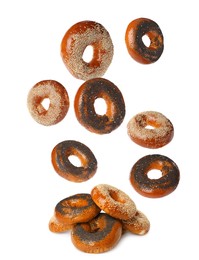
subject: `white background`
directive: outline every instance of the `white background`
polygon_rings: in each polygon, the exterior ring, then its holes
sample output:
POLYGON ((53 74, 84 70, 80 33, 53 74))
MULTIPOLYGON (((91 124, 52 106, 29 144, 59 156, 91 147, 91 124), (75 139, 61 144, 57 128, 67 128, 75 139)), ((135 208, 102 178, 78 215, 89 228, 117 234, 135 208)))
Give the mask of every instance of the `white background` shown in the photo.
POLYGON ((71 242, 70 233, 60 234, 51 233, 48 228, 48 222, 52 215, 57 202, 66 197, 81 192, 89 193, 94 186, 100 183, 110 184, 126 192, 134 201, 139 209, 146 214, 152 224, 148 234, 142 237, 130 234, 124 235, 118 245, 112 250, 103 254, 94 255, 98 259, 108 259, 123 255, 127 259, 162 259, 199 258, 198 247, 198 187, 199 183, 198 162, 198 64, 199 55, 198 48, 199 39, 198 32, 199 21, 196 1, 177 0, 173 1, 146 0, 138 1, 131 0, 115 1, 66 0, 0 1, 0 68, 1 100, 0 104, 1 122, 1 139, 0 198, 1 212, 0 217, 1 259, 67 259, 71 257, 78 257, 82 259, 91 259, 93 255, 82 252, 76 249, 71 242), (73 24, 83 20, 92 20, 101 23, 110 33, 114 46, 114 55, 112 63, 104 76, 118 86, 123 94, 126 105, 126 115, 122 124, 118 129, 107 135, 99 135, 89 132, 78 123, 74 114, 73 101, 77 90, 83 81, 75 79, 66 69, 60 57, 60 43, 64 34, 73 24), (156 153, 165 155, 174 160, 180 169, 181 177, 179 185, 175 191, 166 197, 158 199, 145 198, 137 193, 130 184, 129 173, 134 163, 143 156, 156 153), (26 103, 28 91, 37 82, 46 79, 54 79, 66 86, 70 99, 70 106, 67 116, 59 124, 49 127, 41 126, 33 120, 28 111, 26 103), (77 140, 89 146, 98 160, 98 170, 93 178, 83 183, 72 183, 60 177, 53 169, 51 163, 51 151, 57 143, 69 139, 77 140), (133 20, 140 17, 147 17, 157 22, 164 35, 164 51, 161 57, 156 63, 148 65, 139 64, 130 57, 125 46, 124 37, 127 25, 133 20), (162 113, 170 119, 175 129, 175 134, 171 143, 160 149, 152 150, 140 147, 132 142, 128 136, 126 126, 131 117, 141 111, 154 110, 162 113))

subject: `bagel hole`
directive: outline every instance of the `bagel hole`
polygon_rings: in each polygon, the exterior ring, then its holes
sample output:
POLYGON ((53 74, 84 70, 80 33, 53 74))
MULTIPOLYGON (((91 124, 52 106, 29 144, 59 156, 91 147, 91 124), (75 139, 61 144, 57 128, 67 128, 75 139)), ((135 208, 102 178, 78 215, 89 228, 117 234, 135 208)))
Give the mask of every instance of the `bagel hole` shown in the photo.
POLYGON ((84 230, 89 233, 94 233, 92 230, 92 228, 90 224, 91 223, 82 223, 81 225, 84 230))
POLYGON ((95 229, 91 229, 91 233, 95 233, 99 231, 101 229, 98 227, 93 228, 95 229))
POLYGON ((81 167, 82 165, 81 160, 75 155, 70 155, 68 158, 68 159, 70 162, 71 163, 75 166, 77 167, 81 167))
POLYGON ((81 199, 83 200, 78 199, 76 200, 72 200, 67 202, 66 209, 68 206, 69 205, 72 207, 84 207, 88 206, 88 201, 81 199))
POLYGON ((107 105, 104 99, 102 98, 97 98, 94 103, 95 112, 99 115, 103 115, 106 114, 107 110, 107 105))
POLYGON ((45 110, 48 110, 50 105, 50 99, 48 98, 44 98, 41 103, 41 104, 45 110))
POLYGON ((148 178, 151 179, 158 179, 162 177, 162 172, 161 171, 156 169, 154 169, 150 170, 147 174, 148 178))
POLYGON ((149 125, 149 124, 145 126, 145 129, 154 129, 155 127, 151 125, 149 125))
POLYGON ((100 230, 100 226, 99 228, 96 224, 92 225, 94 224, 90 224, 90 233, 95 233, 99 231, 100 230))
POLYGON ((148 47, 150 46, 151 42, 151 41, 148 35, 144 34, 146 35, 142 36, 142 40, 145 46, 148 47))
POLYGON ((93 47, 90 45, 88 45, 85 49, 83 53, 83 56, 82 57, 85 62, 89 63, 93 58, 93 47))
POLYGON ((112 199, 120 203, 125 203, 126 201, 119 196, 118 197, 118 193, 114 191, 110 191, 109 194, 112 199))

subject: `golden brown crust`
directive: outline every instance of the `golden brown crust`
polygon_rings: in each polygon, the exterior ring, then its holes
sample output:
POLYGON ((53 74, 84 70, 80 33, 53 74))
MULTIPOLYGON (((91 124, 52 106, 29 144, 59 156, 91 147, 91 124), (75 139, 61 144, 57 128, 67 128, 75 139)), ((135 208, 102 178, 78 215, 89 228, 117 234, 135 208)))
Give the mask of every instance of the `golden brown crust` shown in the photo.
POLYGON ((174 134, 174 129, 173 125, 170 120, 160 113, 155 111, 147 111, 136 114, 128 123, 127 128, 127 130, 128 134, 131 139, 140 146, 153 149, 162 147, 169 143, 173 138, 174 134), (153 128, 147 128, 147 126, 151 126, 153 128))
POLYGON ((82 21, 75 24, 67 31, 62 40, 61 45, 61 56, 64 63, 67 68, 73 76, 79 79, 86 80, 91 78, 100 77, 104 75, 110 64, 112 60, 113 56, 113 46, 112 41, 108 32, 102 25, 96 22, 92 21, 82 21), (85 62, 82 57, 85 50, 87 46, 93 46, 93 59, 89 62, 85 62))
POLYGON ((49 230, 54 233, 59 233, 67 231, 72 229, 73 225, 71 224, 61 222, 54 216, 52 216, 49 222, 49 230))
POLYGON ((48 126, 56 124, 62 120, 66 115, 68 111, 69 107, 69 97, 67 92, 63 85, 62 85, 58 82, 54 80, 44 80, 35 84, 30 90, 28 94, 27 103, 28 108, 31 115, 34 119, 34 120, 43 125, 48 126), (42 102, 45 99, 49 99, 50 103, 49 107, 47 110, 43 107, 42 102))
POLYGON ((134 215, 135 215, 136 211, 136 205, 128 195, 122 191, 110 185, 106 184, 99 184, 93 188, 91 192, 91 194, 92 198, 97 205, 105 212, 111 216, 115 218, 122 219, 128 219, 134 215))

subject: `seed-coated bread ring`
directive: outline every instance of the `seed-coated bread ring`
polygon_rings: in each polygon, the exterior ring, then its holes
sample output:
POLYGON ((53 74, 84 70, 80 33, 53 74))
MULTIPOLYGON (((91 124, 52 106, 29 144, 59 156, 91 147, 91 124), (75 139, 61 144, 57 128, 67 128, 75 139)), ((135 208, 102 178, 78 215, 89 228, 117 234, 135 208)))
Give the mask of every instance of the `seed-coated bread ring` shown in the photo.
POLYGON ((123 121, 125 114, 125 104, 122 93, 117 86, 110 81, 106 79, 102 78, 95 78, 87 81, 82 84, 78 90, 76 94, 74 103, 75 113, 78 120, 80 124, 84 126, 89 131, 99 134, 107 134, 111 132, 120 126, 123 121), (107 107, 106 113, 104 115, 100 115, 96 113, 94 105, 96 99, 101 98, 105 100, 107 107))
POLYGON ((66 115, 68 111, 69 107, 69 97, 67 92, 64 86, 58 82, 54 80, 44 80, 35 84, 30 90, 28 94, 27 103, 29 111, 34 120, 40 124, 47 126, 53 125, 59 123, 66 115), (48 109, 45 109, 42 103, 44 99, 49 99, 50 103, 48 109))
POLYGON ((148 233, 148 232, 150 228, 150 223, 148 219, 145 214, 144 214, 139 210, 137 210, 136 214, 131 218, 127 220, 122 220, 122 224, 124 229, 129 231, 134 234, 140 235, 144 235, 144 234, 148 233))
POLYGON ((130 173, 130 181, 132 185, 138 193, 146 197, 153 198, 157 198, 165 196, 169 194, 175 190, 178 185, 180 178, 180 172, 178 167, 174 161, 167 157, 162 155, 156 154, 148 155, 143 157, 136 162, 133 166, 130 173), (157 179, 150 179, 147 175, 149 171, 154 169, 162 171, 162 176, 157 179))
POLYGON ((88 180, 93 177, 97 170, 97 161, 92 151, 84 144, 80 142, 73 140, 67 140, 59 143, 54 147, 51 154, 51 158, 52 164, 56 172, 62 177, 70 181, 75 182, 83 182, 88 180), (77 156, 82 164, 80 165, 82 166, 78 167, 74 165, 70 162, 69 157, 73 155, 77 156))
POLYGON ((98 215, 101 210, 100 209, 94 202, 92 199, 90 194, 84 193, 79 193, 81 194, 76 194, 68 197, 64 199, 57 203, 54 214, 55 216, 60 222, 68 224, 72 224, 77 223, 86 222, 92 219, 97 215, 98 215))
POLYGON ((169 119, 161 113, 154 111, 146 111, 136 114, 133 118, 132 117, 128 123, 127 127, 127 131, 129 136, 134 142, 143 147, 153 149, 162 147, 169 143, 173 138, 174 134, 174 129, 173 125, 169 119), (147 128, 148 126, 153 127, 151 128, 147 128))
POLYGON ((71 234, 72 241, 75 246, 76 247, 80 250, 87 253, 101 253, 106 252, 110 250, 114 247, 116 246, 120 239, 122 234, 122 225, 120 221, 115 219, 112 217, 105 213, 101 213, 93 219, 87 223, 83 223, 77 224, 73 227, 71 234))
POLYGON ((162 54, 164 47, 164 40, 162 32, 160 28, 157 23, 150 19, 146 18, 138 18, 129 23, 126 30, 125 39, 127 49, 131 57, 138 62, 144 64, 148 64, 156 62, 159 59, 162 54), (150 42, 149 46, 146 46, 143 41, 143 36, 145 36, 146 35, 150 38, 150 42))
POLYGON ((100 208, 105 212, 114 218, 123 219, 125 220, 130 218, 135 215, 136 211, 136 206, 134 202, 127 194, 120 190, 110 185, 106 184, 98 184, 92 189, 91 194, 92 198, 94 201, 98 206, 100 208))
POLYGON ((64 63, 67 68, 71 74, 75 77, 79 79, 86 80, 97 77, 103 76, 112 61, 114 49, 112 41, 110 36, 107 30, 99 23, 92 21, 85 20, 87 21, 82 21, 75 24, 66 32, 62 40, 61 45, 61 56, 64 63), (90 62, 83 61, 83 54, 87 46, 93 46, 93 56, 90 62))
POLYGON ((49 230, 54 233, 59 233, 67 231, 72 229, 73 225, 71 224, 61 222, 53 215, 50 220, 49 223, 49 230))

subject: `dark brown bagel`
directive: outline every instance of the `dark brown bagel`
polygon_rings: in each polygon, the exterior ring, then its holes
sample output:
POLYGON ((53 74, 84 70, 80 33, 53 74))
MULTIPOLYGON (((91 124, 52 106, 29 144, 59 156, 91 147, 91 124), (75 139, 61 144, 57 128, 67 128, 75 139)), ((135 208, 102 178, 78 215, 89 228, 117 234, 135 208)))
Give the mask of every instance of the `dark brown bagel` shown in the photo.
POLYGON ((123 121, 125 114, 125 105, 124 100, 122 94, 118 88, 118 87, 108 80, 103 78, 97 78, 86 81, 82 84, 76 94, 75 99, 74 105, 76 116, 79 122, 88 130, 95 133, 100 134, 104 134, 109 133, 116 129, 123 121), (105 114, 101 115, 97 114, 94 107, 94 103, 97 98, 103 98, 107 105, 107 110, 105 114))
POLYGON ((92 199, 90 194, 84 193, 79 193, 81 194, 76 194, 68 197, 62 200, 56 205, 54 215, 58 221, 62 222, 60 223, 71 224, 80 223, 89 221, 99 214, 101 210, 94 202, 92 199))
POLYGON ((80 223, 75 225, 72 229, 71 235, 73 244, 80 250, 84 252, 91 253, 102 253, 110 250, 117 244, 121 237, 122 233, 122 225, 120 221, 115 219, 107 214, 105 213, 100 213, 98 216, 87 223, 80 223))
POLYGON ((145 18, 138 18, 129 23, 129 24, 126 30, 125 39, 127 49, 131 57, 138 62, 144 64, 148 64, 156 62, 160 57, 162 54, 164 47, 163 40, 163 36, 162 32, 157 23, 152 20, 145 18), (146 35, 150 38, 150 44, 148 48, 144 43, 142 38, 145 34, 146 35))
POLYGON ((86 181, 92 177, 93 177, 96 172, 97 168, 97 161, 94 155, 90 149, 85 145, 84 144, 77 141, 72 140, 69 140, 61 142, 54 147, 51 154, 51 158, 52 164, 56 172, 62 177, 70 181, 77 182, 82 182, 86 181), (70 162, 69 157, 69 156, 74 155, 78 157, 81 162, 82 166, 78 167, 74 165, 70 162))
POLYGON ((178 185, 180 177, 180 172, 178 166, 171 159, 167 157, 162 155, 155 154, 153 155, 148 155, 143 157, 136 162, 132 168, 130 174, 130 182, 137 192, 146 197, 155 198, 163 197, 169 194, 175 190, 178 185), (155 179, 150 179, 147 175, 148 172, 154 169, 162 171, 162 177, 155 179))

